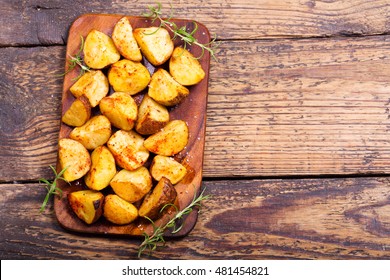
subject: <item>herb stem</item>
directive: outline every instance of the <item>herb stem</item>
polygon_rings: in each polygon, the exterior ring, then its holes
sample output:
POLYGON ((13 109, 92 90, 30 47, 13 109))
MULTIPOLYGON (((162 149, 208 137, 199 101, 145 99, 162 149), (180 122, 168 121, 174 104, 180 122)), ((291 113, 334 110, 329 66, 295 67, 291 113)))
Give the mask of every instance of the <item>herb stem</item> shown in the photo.
POLYGON ((215 53, 219 45, 216 40, 216 36, 208 43, 204 44, 200 43, 194 36, 198 28, 197 22, 194 22, 195 26, 193 30, 190 32, 187 31, 185 26, 179 27, 173 22, 171 20, 173 16, 173 10, 171 4, 171 13, 167 19, 162 19, 162 13, 161 9, 162 7, 161 3, 157 2, 157 7, 152 6, 148 4, 149 13, 145 13, 142 15, 150 19, 154 22, 155 20, 159 20, 160 24, 159 28, 164 27, 173 33, 174 35, 172 39, 175 40, 178 36, 184 43, 184 47, 185 49, 193 44, 201 48, 202 52, 198 59, 202 57, 205 51, 208 51, 215 61, 216 59, 215 53))
MULTIPOLYGON (((203 190, 198 197, 194 193, 194 197, 190 204, 182 210, 177 212, 174 217, 170 219, 167 223, 162 226, 157 227, 153 221, 150 218, 146 217, 145 218, 150 221, 153 227, 153 232, 150 236, 146 233, 144 233, 145 240, 140 244, 138 252, 138 257, 140 257, 144 252, 147 248, 151 252, 157 249, 158 246, 165 244, 164 235, 165 230, 170 228, 174 229, 170 232, 173 234, 179 232, 182 228, 184 224, 183 223, 177 228, 177 222, 183 219, 187 215, 193 211, 195 207, 201 207, 201 201, 208 199, 212 196, 208 195, 204 195, 205 188, 203 190)), ((174 204, 165 204, 160 211, 161 213, 166 207, 171 206, 177 208, 174 204)))
POLYGON ((47 193, 42 204, 40 208, 40 212, 42 213, 44 211, 49 199, 52 195, 57 195, 61 196, 62 195, 62 191, 61 189, 57 187, 57 183, 60 179, 68 183, 62 176, 66 169, 66 167, 57 174, 56 170, 53 166, 49 165, 55 175, 55 179, 51 182, 46 179, 40 179, 39 182, 44 183, 47 191, 47 193))

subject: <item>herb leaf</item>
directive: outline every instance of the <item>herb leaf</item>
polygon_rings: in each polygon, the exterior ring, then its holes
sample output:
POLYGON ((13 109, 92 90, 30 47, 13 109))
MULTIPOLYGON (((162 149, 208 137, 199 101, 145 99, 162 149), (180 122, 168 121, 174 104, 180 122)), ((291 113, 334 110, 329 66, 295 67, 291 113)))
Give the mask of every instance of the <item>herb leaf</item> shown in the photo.
POLYGON ((65 172, 66 168, 62 170, 57 174, 56 170, 53 166, 49 165, 55 175, 55 179, 51 182, 45 179, 40 179, 39 182, 45 184, 45 188, 47 189, 47 193, 43 202, 40 208, 40 212, 42 213, 44 211, 49 199, 52 195, 57 195, 62 196, 62 190, 58 188, 57 187, 57 181, 62 180, 68 183, 70 183, 62 177, 63 173, 65 172))
POLYGON ((217 60, 215 53, 219 46, 219 42, 216 41, 217 37, 215 36, 209 43, 203 44, 197 41, 197 40, 194 36, 199 26, 194 21, 195 27, 191 32, 187 31, 185 26, 179 27, 173 22, 171 20, 173 16, 173 10, 171 4, 171 13, 168 18, 164 19, 162 17, 162 6, 160 2, 156 2, 158 6, 147 5, 149 12, 143 14, 143 16, 148 18, 152 20, 152 22, 159 20, 160 22, 159 28, 163 27, 171 31, 174 35, 172 39, 180 38, 183 41, 185 50, 188 46, 195 45, 201 48, 202 52, 198 59, 202 57, 205 51, 208 51, 213 58, 216 62, 217 60))
POLYGON ((174 217, 169 220, 165 225, 157 227, 154 222, 150 218, 146 217, 145 218, 150 221, 153 227, 153 233, 150 235, 144 232, 144 240, 141 244, 138 251, 138 257, 141 257, 145 250, 149 250, 149 253, 156 250, 158 246, 161 246, 165 243, 164 236, 163 236, 166 229, 174 229, 170 232, 173 234, 179 232, 182 228, 184 224, 182 220, 185 216, 189 214, 193 211, 195 207, 201 207, 201 201, 209 199, 212 195, 204 195, 205 188, 203 190, 197 198, 196 193, 195 193, 194 197, 190 204, 182 210, 178 211, 177 207, 172 204, 168 204, 164 205, 160 211, 161 212, 167 207, 173 206, 177 212, 174 217), (178 222, 181 222, 181 225, 177 227, 178 222))
POLYGON ((84 63, 83 59, 81 55, 84 47, 84 40, 83 36, 80 35, 81 41, 81 43, 79 51, 73 56, 72 56, 68 54, 70 58, 68 60, 69 64, 68 69, 60 76, 63 76, 67 74, 73 70, 76 66, 79 66, 80 68, 80 72, 78 76, 73 79, 73 80, 77 80, 78 79, 87 72, 90 72, 90 68, 88 66, 84 65, 84 63))

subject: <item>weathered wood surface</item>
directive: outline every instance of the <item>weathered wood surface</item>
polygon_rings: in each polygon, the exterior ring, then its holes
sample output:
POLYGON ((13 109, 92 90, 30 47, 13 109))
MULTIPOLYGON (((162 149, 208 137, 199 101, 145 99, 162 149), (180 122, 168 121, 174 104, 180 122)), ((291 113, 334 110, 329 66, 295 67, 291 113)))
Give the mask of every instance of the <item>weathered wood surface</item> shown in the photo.
MULTIPOLYGON (((213 0, 209 1, 172 1, 177 17, 196 20, 205 24, 221 41, 217 62, 211 63, 204 162, 204 185, 213 197, 205 203, 194 230, 186 238, 171 241, 151 258, 169 259, 390 259, 389 193, 390 153, 390 97, 389 0, 368 1, 360 0, 336 1, 296 0, 264 1, 213 0)), ((51 200, 48 211, 40 215, 38 211, 45 194, 44 187, 37 182, 40 177, 52 178, 49 164, 55 164, 60 120, 61 97, 63 78, 59 76, 64 70, 66 37, 71 23, 83 13, 109 13, 140 15, 150 1, 91 1, 87 4, 79 1, 48 1, 44 0, 14 1, 2 0, 0 7, 0 135, 0 214, 0 259, 135 259, 140 240, 78 234, 64 230, 56 221, 51 200)), ((163 0, 163 6, 168 14, 170 1, 163 0)))
MULTIPOLYGON (((213 33, 217 33, 220 39, 245 39, 291 37, 318 37, 338 35, 362 35, 385 34, 390 31, 388 16, 390 12, 390 3, 385 0, 368 1, 364 0, 330 1, 304 0, 290 0, 268 1, 237 0, 185 1, 178 1, 162 0, 162 4, 167 16, 170 12, 170 2, 179 16, 186 19, 195 19, 205 24, 213 33)), ((140 15, 145 12, 147 6, 155 1, 126 1, 122 0, 106 1, 90 0, 87 5, 84 1, 71 0, 66 2, 59 0, 27 0, 18 0, 14 1, 2 0, 0 7, 0 25, 2 29, 0 36, 0 45, 7 46, 14 45, 43 45, 64 44, 67 39, 67 32, 71 22, 83 13, 112 13, 130 15, 140 15)))
MULTIPOLYGON (((390 59, 389 36, 373 36, 366 38, 309 39, 299 40, 254 41, 250 44, 239 41, 224 42, 218 53, 219 63, 212 61, 208 102, 204 170, 204 177, 317 175, 326 174, 384 174, 390 171, 389 89, 390 59)), ((63 71, 64 47, 37 47, 33 48, 0 48, 1 84, 0 159, 3 165, 0 171, 0 181, 34 180, 51 175, 48 165, 56 162, 56 141, 58 137, 62 81, 62 77, 55 76, 63 71)))
MULTIPOLYGON (((364 178, 346 179, 333 179, 277 180, 255 180, 219 181, 205 182, 206 193, 212 195, 211 199, 204 202, 197 224, 191 233, 183 239, 171 240, 163 247, 154 252, 151 258, 166 259, 339 259, 390 259, 390 243, 389 178, 364 178)), ((0 199, 1 220, 0 259, 132 259, 136 258, 140 239, 83 235, 65 231, 56 222, 51 202, 47 211, 42 214, 38 211, 41 200, 45 194, 43 187, 36 184, 2 184, 0 188, 2 195, 0 199)))

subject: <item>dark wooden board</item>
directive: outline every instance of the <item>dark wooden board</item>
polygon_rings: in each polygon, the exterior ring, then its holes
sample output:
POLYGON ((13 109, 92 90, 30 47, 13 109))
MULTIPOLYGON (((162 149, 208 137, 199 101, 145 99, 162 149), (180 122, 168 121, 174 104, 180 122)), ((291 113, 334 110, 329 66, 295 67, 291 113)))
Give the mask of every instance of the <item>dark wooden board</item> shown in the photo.
MULTIPOLYGON (((169 16, 171 3, 174 10, 174 16, 182 18, 193 19, 203 23, 209 28, 212 34, 217 33, 218 37, 223 40, 235 39, 246 40, 263 38, 310 37, 351 36, 357 36, 379 34, 386 34, 390 31, 388 17, 390 10, 390 4, 386 1, 348 0, 340 1, 317 1, 313 0, 301 1, 294 0, 270 1, 236 0, 223 1, 219 0, 199 1, 181 1, 161 0, 163 13, 169 16)), ((36 45, 52 45, 65 44, 67 37, 68 28, 72 21, 82 14, 89 13, 110 13, 140 15, 147 11, 147 6, 156 3, 148 0, 132 1, 115 0, 111 1, 101 0, 90 0, 87 4, 83 1, 68 0, 65 5, 63 0, 52 0, 48 1, 36 0, 17 0, 13 1, 2 1, 0 8, 0 25, 2 29, 0 36, 0 46, 21 45, 29 46, 36 45)))
MULTIPOLYGON (((189 235, 184 238, 169 239, 164 247, 159 247, 149 258, 146 254, 143 258, 162 259, 291 259, 390 259, 390 222, 389 177, 364 177, 357 178, 274 179, 270 180, 227 180, 203 181, 204 193, 211 195, 210 199, 203 202, 196 225, 189 235)), ((52 201, 49 202, 47 210, 41 214, 39 209, 46 192, 43 186, 36 183, 27 184, 0 184, 0 206, 0 259, 120 259, 124 260, 137 259, 137 251, 142 239, 116 236, 107 237, 93 234, 68 232, 56 223, 52 201)))
MULTIPOLYGON (((178 194, 176 202, 179 209, 185 208, 200 191, 202 178, 203 155, 205 138, 205 127, 210 57, 209 53, 205 53, 199 60, 206 74, 205 78, 198 84, 190 87, 190 94, 183 102, 176 106, 169 108, 170 120, 178 119, 183 120, 188 124, 190 137, 186 148, 174 157, 181 163, 187 168, 187 175, 175 187, 178 194)), ((73 231, 101 234, 129 235, 133 236, 142 235, 144 231, 150 234, 153 230, 153 226, 146 220, 138 219, 134 222, 123 226, 115 225, 102 218, 92 225, 87 225, 75 216, 69 205, 67 198, 68 193, 85 188, 84 180, 78 180, 69 185, 62 181, 58 185, 63 191, 63 198, 55 197, 55 213, 60 224, 64 227, 73 231)), ((86 37, 91 30, 96 29, 110 36, 115 25, 123 15, 86 14, 80 17, 72 24, 69 33, 66 56, 74 55, 80 49, 81 41, 80 36, 86 37)), ((62 114, 66 111, 75 99, 69 90, 80 70, 74 69, 65 76, 64 81, 62 100, 62 114)), ((158 22, 152 22, 141 17, 127 16, 134 30, 141 27, 157 26, 158 22)), ((185 220, 183 228, 174 236, 182 236, 187 234, 193 227, 196 222, 197 212, 193 211, 185 220)), ((200 43, 209 43, 211 38, 206 27, 198 22, 198 29, 195 36, 200 43)), ((186 26, 188 31, 196 27, 193 21, 174 19, 175 23, 179 26, 186 26)), ((72 128, 61 123, 59 138, 67 138, 72 128)), ((166 223, 175 212, 169 212, 155 222, 157 226, 166 223)), ((192 45, 191 50, 195 57, 200 57, 202 50, 192 45)), ((181 45, 180 39, 175 39, 175 46, 181 45)), ((67 61, 64 69, 68 69, 69 61, 67 61)), ((58 172, 60 169, 58 163, 57 165, 58 172)), ((162 68, 167 67, 163 64, 162 68)))

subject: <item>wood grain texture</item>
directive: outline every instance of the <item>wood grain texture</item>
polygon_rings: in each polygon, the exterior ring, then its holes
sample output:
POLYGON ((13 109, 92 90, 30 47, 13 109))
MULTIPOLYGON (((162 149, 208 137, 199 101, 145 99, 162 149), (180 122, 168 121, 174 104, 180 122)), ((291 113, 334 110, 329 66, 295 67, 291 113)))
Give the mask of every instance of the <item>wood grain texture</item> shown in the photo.
MULTIPOLYGON (((390 170, 389 114, 390 66, 389 36, 373 36, 361 38, 354 38, 254 41, 250 44, 239 41, 224 42, 218 52, 219 62, 212 61, 207 109, 206 142, 203 173, 204 177, 318 175, 325 174, 387 174, 390 170)), ((62 78, 54 75, 64 71, 64 47, 39 48, 0 48, 1 65, 0 92, 1 105, 0 122, 0 159, 3 163, 0 169, 0 181, 34 180, 51 175, 48 165, 56 162, 56 142, 59 126, 62 78), (34 62, 30 59, 34 54, 34 62)))
MULTIPOLYGON (((366 178, 314 179, 278 180, 263 180, 205 181, 206 193, 212 195, 211 199, 204 202, 198 222, 192 232, 183 239, 171 239, 164 248, 159 248, 150 258, 163 259, 390 259, 390 232, 389 215, 390 203, 389 188, 390 180, 387 176, 366 178)), ((44 187, 37 184, 2 184, 0 188, 2 195, 0 199, 0 208, 1 216, 0 259, 135 259, 141 239, 100 236, 67 232, 56 222, 51 200, 46 211, 40 215, 38 210, 45 194, 44 187)))
POLYGON ((209 95, 204 174, 208 176, 266 176, 322 174, 388 173, 390 159, 389 124, 389 96, 390 84, 388 78, 390 71, 389 62, 388 35, 368 38, 339 39, 258 41, 251 44, 244 42, 231 42, 223 44, 219 53, 220 63, 212 66, 209 95))
MULTIPOLYGON (((231 39, 249 39, 291 37, 318 37, 340 35, 363 35, 384 34, 390 32, 390 25, 388 18, 390 11, 390 3, 385 0, 368 1, 364 0, 331 1, 303 0, 253 1, 245 0, 179 1, 161 0, 164 10, 168 16, 171 2, 175 10, 176 17, 188 19, 194 19, 203 23, 222 40, 231 39)), ((145 12, 151 1, 131 1, 117 0, 113 1, 95 0, 89 1, 87 6, 84 1, 71 0, 67 1, 66 6, 62 0, 44 1, 40 0, 18 1, 2 0, 0 7, 0 24, 2 28, 0 39, 0 46, 33 45, 53 45, 64 44, 67 39, 68 28, 77 17, 85 13, 112 13, 136 16, 145 12)))
POLYGON ((35 48, 0 48, 0 159, 2 163, 0 169, 0 181, 11 181, 36 179, 47 176, 52 176, 49 166, 56 164, 57 144, 60 122, 60 111, 62 84, 62 79, 59 75, 63 72, 63 59, 65 52, 63 47, 39 47, 35 48))

